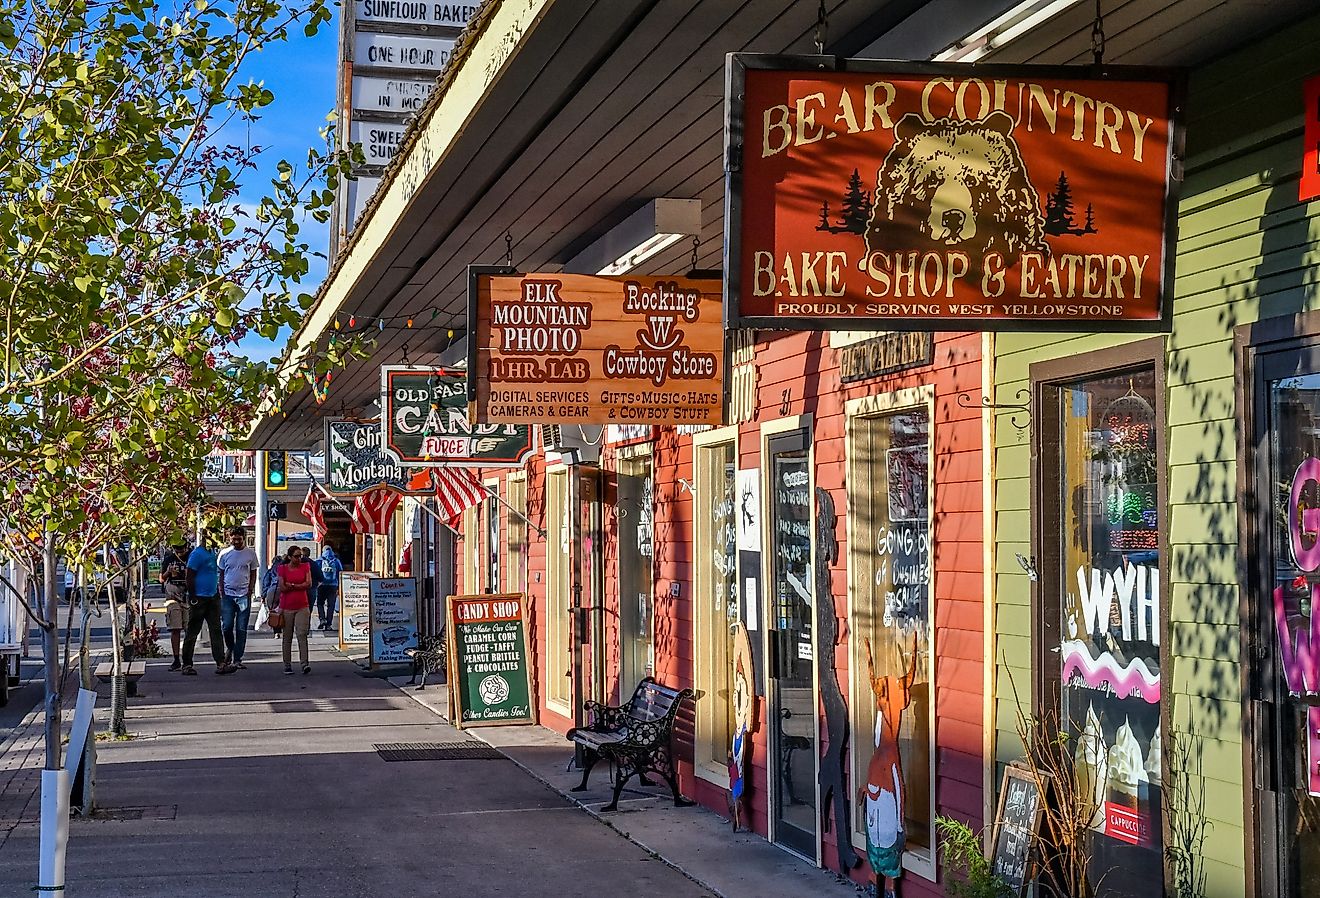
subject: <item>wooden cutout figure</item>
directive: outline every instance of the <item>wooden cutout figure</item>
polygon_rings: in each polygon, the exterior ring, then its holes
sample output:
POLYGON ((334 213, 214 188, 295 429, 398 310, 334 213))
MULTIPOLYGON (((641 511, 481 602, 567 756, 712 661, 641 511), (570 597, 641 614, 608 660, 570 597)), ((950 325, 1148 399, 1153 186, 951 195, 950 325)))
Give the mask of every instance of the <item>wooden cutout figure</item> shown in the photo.
POLYGON ((817 638, 816 667, 828 738, 827 749, 820 762, 819 781, 823 829, 829 830, 828 807, 833 806, 837 858, 841 870, 847 872, 861 863, 851 844, 851 832, 846 773, 849 732, 848 710, 834 664, 839 629, 832 589, 831 566, 838 561, 838 544, 835 534, 837 517, 832 496, 826 489, 816 487, 816 586, 815 619, 817 638))
POLYGON ((902 677, 876 675, 870 640, 864 638, 868 675, 876 702, 876 714, 873 753, 869 763, 866 781, 859 795, 865 809, 867 854, 878 894, 882 898, 897 898, 905 843, 905 789, 899 745, 899 736, 903 711, 911 704, 911 687, 914 682, 917 662, 917 644, 914 638, 911 663, 902 677), (879 888, 883 878, 884 889, 879 888))
POLYGON ((742 621, 732 624, 733 635, 732 672, 732 697, 734 716, 734 726, 731 749, 728 758, 730 785, 729 802, 733 828, 736 833, 742 824, 747 764, 751 751, 752 733, 756 730, 757 721, 752 654, 748 631, 742 621))

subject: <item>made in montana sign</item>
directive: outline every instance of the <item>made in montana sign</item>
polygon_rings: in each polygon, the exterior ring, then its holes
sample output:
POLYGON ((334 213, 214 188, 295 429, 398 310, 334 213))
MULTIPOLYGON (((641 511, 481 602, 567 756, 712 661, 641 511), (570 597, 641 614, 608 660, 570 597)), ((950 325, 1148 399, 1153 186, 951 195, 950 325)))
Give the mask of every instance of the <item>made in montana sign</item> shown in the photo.
POLYGON ((534 450, 533 431, 529 425, 507 424, 472 424, 468 416, 466 376, 462 371, 416 367, 387 367, 382 368, 382 436, 386 450, 404 466, 499 467, 521 467, 534 450))
POLYGON ((325 423, 325 447, 326 469, 324 485, 332 495, 343 496, 357 495, 383 485, 401 493, 430 493, 429 489, 418 491, 408 490, 408 483, 412 472, 404 468, 396 459, 381 450, 381 427, 378 419, 361 420, 327 419, 325 423))

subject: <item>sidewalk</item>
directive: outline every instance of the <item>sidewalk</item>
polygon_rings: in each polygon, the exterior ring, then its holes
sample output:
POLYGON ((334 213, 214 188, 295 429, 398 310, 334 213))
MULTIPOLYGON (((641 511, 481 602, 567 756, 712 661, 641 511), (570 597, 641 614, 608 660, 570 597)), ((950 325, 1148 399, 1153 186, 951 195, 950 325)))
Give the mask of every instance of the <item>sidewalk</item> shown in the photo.
MULTIPOLYGON (((600 810, 613 796, 608 766, 602 763, 593 770, 587 791, 578 793, 568 791, 581 781, 581 770, 567 768, 573 756, 572 746, 562 735, 541 726, 476 727, 463 732, 496 748, 514 763, 606 825, 722 898, 856 898, 864 890, 837 874, 817 868, 777 848, 758 835, 745 832, 734 833, 728 820, 702 807, 675 808, 667 786, 645 787, 630 781, 615 813, 600 810)), ((447 716, 447 685, 429 683, 423 692, 406 685, 408 677, 394 677, 389 681, 444 720, 447 716)))
MULTIPOLYGON (((167 672, 168 658, 151 662, 127 713, 133 740, 98 744, 97 815, 71 821, 67 861, 68 898, 420 898, 443 894, 474 896, 570 895, 586 889, 607 895, 697 897, 711 894, 595 820, 479 742, 456 730, 379 678, 366 677, 330 648, 329 638, 313 633, 312 674, 283 676, 276 640, 254 633, 248 641, 247 670, 216 677, 208 656, 198 657, 198 677, 167 672), (439 747, 428 760, 389 760, 376 747, 396 743, 416 749, 419 743, 439 747)), ((0 850, 0 896, 30 895, 37 865, 38 831, 33 806, 0 850)), ((104 730, 107 710, 103 691, 97 727, 104 730)))

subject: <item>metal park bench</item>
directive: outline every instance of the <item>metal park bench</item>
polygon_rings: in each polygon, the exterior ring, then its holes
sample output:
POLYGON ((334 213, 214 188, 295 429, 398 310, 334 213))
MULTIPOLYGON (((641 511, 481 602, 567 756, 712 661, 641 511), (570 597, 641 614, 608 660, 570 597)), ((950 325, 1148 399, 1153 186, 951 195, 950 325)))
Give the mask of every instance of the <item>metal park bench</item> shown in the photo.
POLYGON ((590 725, 571 729, 566 737, 583 749, 583 781, 570 791, 585 791, 591 770, 602 757, 617 767, 612 801, 603 810, 615 811, 625 783, 636 774, 645 785, 647 772, 653 772, 664 778, 670 787, 676 808, 694 804, 680 795, 670 746, 673 727, 681 702, 693 695, 691 689, 675 690, 646 677, 639 683, 631 699, 620 707, 609 707, 593 701, 584 702, 584 708, 591 716, 590 725))
POLYGON ((419 691, 424 689, 428 675, 445 669, 446 661, 446 644, 444 634, 418 637, 418 648, 405 649, 404 654, 412 660, 412 676, 408 685, 416 684, 419 670, 422 678, 421 684, 416 687, 419 691))

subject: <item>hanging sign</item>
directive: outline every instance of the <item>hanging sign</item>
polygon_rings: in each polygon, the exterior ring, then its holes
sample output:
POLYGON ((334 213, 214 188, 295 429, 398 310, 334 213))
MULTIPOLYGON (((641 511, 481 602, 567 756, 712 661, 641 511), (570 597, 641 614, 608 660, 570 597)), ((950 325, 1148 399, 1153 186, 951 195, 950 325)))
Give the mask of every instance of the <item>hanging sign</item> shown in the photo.
POLYGON ((1299 188, 1299 201, 1305 202, 1320 196, 1320 75, 1315 75, 1303 81, 1304 149, 1302 170, 1299 188))
POLYGON ((370 624, 371 665, 406 663, 410 661, 406 653, 408 649, 418 647, 418 637, 416 580, 411 578, 398 579, 374 577, 368 581, 370 624))
POLYGON ((382 418, 381 431, 387 450, 405 466, 434 466, 521 467, 534 449, 533 430, 529 425, 506 424, 470 424, 466 397, 466 376, 464 372, 421 367, 387 366, 382 368, 381 397, 382 418))
POLYGON ((460 729, 468 727, 536 723, 536 705, 533 700, 527 601, 523 594, 489 594, 474 596, 449 596, 447 632, 451 690, 456 699, 454 720, 460 729))
POLYGON ((376 576, 368 572, 342 571, 339 578, 339 645, 341 650, 347 650, 351 647, 366 645, 370 642, 370 581, 376 576))
POLYGON ((356 32, 354 38, 354 61, 355 66, 438 72, 447 64, 454 47, 454 40, 449 38, 373 32, 356 32))
POLYGON ((733 54, 728 74, 726 294, 730 303, 730 326, 804 329, 969 330, 1013 329, 1167 330, 1170 324, 1175 202, 1175 161, 1182 141, 1180 77, 1172 71, 1109 67, 1097 78, 1090 69, 884 62, 733 54))
POLYGON ((354 9, 355 21, 389 24, 462 28, 471 20, 477 8, 475 3, 441 2, 433 0, 357 0, 354 9))
POLYGON ((469 343, 469 397, 474 403, 478 422, 541 422, 594 424, 717 424, 722 422, 723 342, 722 305, 716 282, 660 277, 608 277, 568 274, 510 274, 507 270, 472 267, 469 282, 469 318, 475 329, 469 343))
POLYGON ((421 80, 399 77, 355 75, 352 80, 352 107, 356 112, 415 113, 422 107, 435 84, 434 78, 421 80))
POLYGON ((324 440, 326 473, 323 485, 334 496, 352 496, 367 492, 379 486, 385 486, 403 494, 430 495, 431 489, 414 490, 408 487, 412 472, 404 468, 395 458, 381 450, 381 426, 378 419, 358 420, 326 419, 324 440))

